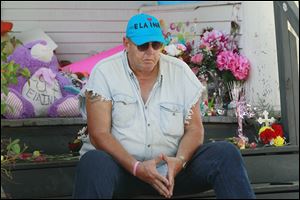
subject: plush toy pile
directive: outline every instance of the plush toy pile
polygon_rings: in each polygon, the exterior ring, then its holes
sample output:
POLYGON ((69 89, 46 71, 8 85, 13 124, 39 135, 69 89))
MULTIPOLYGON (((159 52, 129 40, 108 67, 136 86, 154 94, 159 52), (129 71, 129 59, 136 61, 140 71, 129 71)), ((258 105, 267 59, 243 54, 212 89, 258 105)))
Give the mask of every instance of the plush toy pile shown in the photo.
POLYGON ((59 73, 59 64, 57 59, 52 50, 48 48, 45 41, 39 40, 18 46, 8 58, 8 62, 12 60, 16 63, 20 65, 21 68, 27 67, 31 74, 30 80, 28 81, 22 76, 18 77, 18 85, 10 85, 9 89, 9 93, 7 97, 6 102, 11 109, 3 116, 7 118, 18 118, 41 117, 73 117, 80 116, 78 94, 64 88, 68 86, 72 86, 71 80, 59 73))

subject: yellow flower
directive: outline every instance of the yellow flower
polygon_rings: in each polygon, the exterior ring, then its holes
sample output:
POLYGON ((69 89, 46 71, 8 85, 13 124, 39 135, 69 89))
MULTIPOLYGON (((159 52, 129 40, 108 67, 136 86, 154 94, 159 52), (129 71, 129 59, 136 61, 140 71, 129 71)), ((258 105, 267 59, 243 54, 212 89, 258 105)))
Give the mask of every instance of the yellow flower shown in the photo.
POLYGON ((282 136, 277 136, 274 140, 274 145, 277 146, 283 146, 285 142, 284 138, 280 137, 282 136))
POLYGON ((33 153, 32 157, 35 158, 40 156, 41 155, 40 151, 36 150, 33 152, 33 153))

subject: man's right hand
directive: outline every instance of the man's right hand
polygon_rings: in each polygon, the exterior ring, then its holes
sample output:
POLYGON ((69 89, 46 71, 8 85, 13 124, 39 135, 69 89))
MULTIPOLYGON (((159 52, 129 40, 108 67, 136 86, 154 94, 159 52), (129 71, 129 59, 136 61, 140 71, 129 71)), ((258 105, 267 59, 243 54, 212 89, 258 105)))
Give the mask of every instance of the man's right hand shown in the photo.
POLYGON ((167 198, 169 198, 172 196, 171 195, 168 189, 169 185, 169 182, 167 178, 160 175, 156 169, 156 165, 160 162, 162 161, 162 156, 158 156, 157 158, 151 160, 145 161, 139 164, 137 169, 136 176, 143 181, 148 183, 154 188, 162 195, 167 198))

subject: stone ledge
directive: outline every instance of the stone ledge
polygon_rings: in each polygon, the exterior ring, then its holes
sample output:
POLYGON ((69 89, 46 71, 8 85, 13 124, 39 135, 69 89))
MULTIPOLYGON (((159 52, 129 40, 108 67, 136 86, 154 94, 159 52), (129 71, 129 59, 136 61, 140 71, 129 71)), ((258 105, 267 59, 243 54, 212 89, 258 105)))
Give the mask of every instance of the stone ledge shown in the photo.
MULTIPOLYGON (((43 126, 64 125, 85 125, 87 121, 80 117, 76 118, 36 118, 16 119, 1 119, 1 126, 4 127, 12 127, 31 126, 43 126)), ((203 123, 236 123, 237 121, 235 117, 219 116, 204 116, 206 117, 202 117, 203 123)))

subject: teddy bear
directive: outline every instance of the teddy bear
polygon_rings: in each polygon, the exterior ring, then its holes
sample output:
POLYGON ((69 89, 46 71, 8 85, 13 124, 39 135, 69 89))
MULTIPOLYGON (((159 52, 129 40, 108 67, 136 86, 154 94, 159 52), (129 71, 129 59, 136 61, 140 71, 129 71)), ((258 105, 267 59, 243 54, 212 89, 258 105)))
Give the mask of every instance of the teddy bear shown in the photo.
POLYGON ((17 47, 14 51, 8 58, 8 62, 13 61, 21 66, 20 68, 28 67, 31 76, 28 82, 23 76, 18 76, 18 84, 16 85, 11 84, 9 87, 9 92, 6 98, 6 102, 9 107, 13 108, 3 116, 7 118, 20 118, 43 117, 75 117, 80 116, 78 96, 64 89, 65 86, 73 84, 68 79, 58 72, 58 68, 59 64, 57 59, 53 52, 47 45, 46 41, 40 40, 36 40, 17 47))

